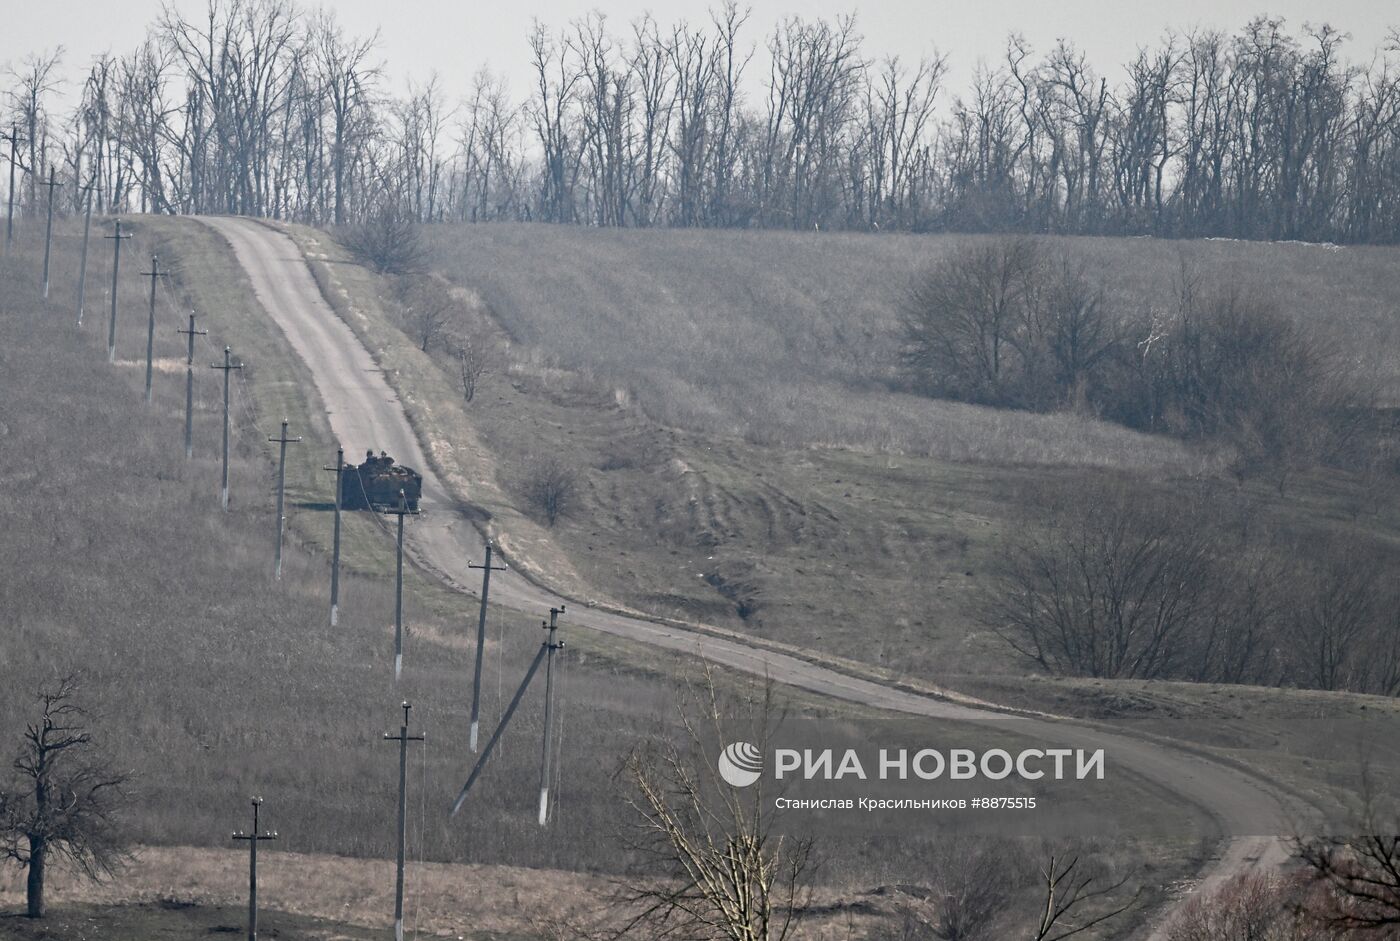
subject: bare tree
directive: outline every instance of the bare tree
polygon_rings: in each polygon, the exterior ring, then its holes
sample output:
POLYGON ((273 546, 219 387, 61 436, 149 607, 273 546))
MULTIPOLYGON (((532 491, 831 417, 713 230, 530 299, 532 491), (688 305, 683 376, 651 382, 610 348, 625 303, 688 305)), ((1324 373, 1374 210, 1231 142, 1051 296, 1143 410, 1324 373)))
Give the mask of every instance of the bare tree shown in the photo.
POLYGON ((430 275, 400 277, 395 283, 396 300, 402 311, 404 322, 421 351, 429 352, 440 345, 452 353, 462 312, 450 290, 430 275))
POLYGON ((1360 552, 1343 545, 1324 552, 1319 564, 1294 574, 1291 610, 1287 621, 1295 654, 1297 678, 1302 685, 1325 690, 1364 689, 1379 646, 1371 643, 1378 622, 1388 617, 1382 566, 1367 552, 1360 552))
POLYGON ((570 514, 574 507, 579 484, 577 470, 557 457, 549 456, 533 462, 525 482, 525 496, 534 509, 543 515, 548 524, 552 526, 561 518, 570 514))
POLYGON ((1377 782, 1370 760, 1363 756, 1360 763, 1355 805, 1346 835, 1328 835, 1297 839, 1293 850, 1316 884, 1326 891, 1313 899, 1308 913, 1328 931, 1328 936, 1387 937, 1400 923, 1400 835, 1389 782, 1377 782))
POLYGON ((1004 936, 1006 927, 998 922, 1008 911, 1012 894, 1018 889, 1014 855, 1006 845, 994 839, 951 836, 938 842, 931 860, 931 882, 927 890, 914 889, 912 898, 900 906, 905 919, 921 934, 926 933, 939 941, 982 941, 1004 936))
POLYGON ((491 356, 488 342, 483 336, 464 333, 453 337, 448 341, 451 353, 456 361, 459 384, 465 403, 469 404, 474 400, 483 380, 491 368, 491 356))
POLYGON ((50 156, 52 126, 47 104, 50 95, 62 85, 58 72, 65 50, 60 46, 52 50, 26 56, 18 67, 10 69, 8 75, 13 84, 8 93, 11 107, 19 120, 28 152, 27 171, 27 196, 25 202, 28 212, 38 212, 37 188, 50 156))
POLYGON ((27 869, 27 913, 34 919, 46 914, 45 892, 48 864, 52 858, 62 858, 94 880, 109 875, 125 856, 115 822, 125 801, 126 774, 117 771, 97 753, 89 727, 90 714, 78 704, 80 681, 74 674, 42 687, 38 694, 39 718, 27 725, 20 751, 13 764, 14 778, 10 786, 0 792, 0 852, 27 869))
POLYGON ((340 242, 358 261, 380 273, 402 276, 419 272, 425 263, 426 253, 419 236, 417 224, 404 213, 393 207, 383 207, 369 220, 346 227, 339 234, 340 242))
POLYGON ((380 95, 379 71, 369 60, 376 40, 345 37, 328 12, 309 12, 294 0, 209 0, 199 12, 165 9, 138 50, 109 57, 130 73, 118 88, 109 65, 95 67, 78 116, 55 122, 46 113, 55 56, 35 55, 12 73, 11 111, 27 132, 28 204, 32 205, 43 164, 98 149, 105 200, 170 210, 259 213, 346 224, 372 216, 387 200, 417 220, 531 218, 580 224, 945 229, 1393 241, 1400 233, 1400 43, 1389 35, 1366 65, 1345 62, 1345 36, 1324 24, 1292 34, 1279 18, 1259 17, 1234 34, 1197 30, 1139 49, 1115 84, 1067 38, 1040 55, 1013 33, 996 65, 977 69, 970 87, 940 117, 935 108, 946 69, 938 54, 910 64, 866 55, 852 19, 786 19, 771 29, 765 93, 746 100, 743 77, 751 57, 740 36, 751 14, 734 0, 719 3, 704 26, 642 19, 618 36, 602 16, 588 16, 558 32, 538 23, 530 36, 532 87, 525 101, 512 102, 499 81, 479 81, 469 98, 456 154, 442 146, 454 94, 431 80, 397 101, 380 95))
POLYGON ((630 912, 620 934, 637 933, 649 939, 685 938, 700 941, 782 941, 791 935, 808 894, 812 842, 779 833, 762 776, 748 788, 735 788, 718 777, 719 748, 742 735, 762 751, 780 718, 769 683, 760 695, 748 695, 732 706, 722 703, 707 669, 703 683, 691 686, 679 712, 683 736, 632 751, 623 768, 634 793, 627 799, 637 818, 632 846, 654 862, 657 877, 626 884, 622 902, 630 912))
POLYGON ((1059 941, 1080 935, 1126 912, 1136 902, 1137 892, 1123 904, 1113 901, 1112 897, 1126 886, 1129 877, 1123 876, 1116 880, 1086 870, 1078 856, 1063 857, 1050 852, 1041 871, 1042 906, 1031 935, 1032 941, 1059 941))
POLYGON ((982 616, 989 627, 1015 649, 1051 672, 1106 677, 1154 678, 1172 674, 1192 647, 1202 613, 1213 606, 1217 579, 1213 576, 1212 527, 1195 522, 1194 515, 1180 505, 1111 486, 1089 488, 1052 508, 1045 526, 1033 528, 1003 547, 995 584, 988 591, 982 616))
POLYGON ((348 190, 352 188, 351 175, 358 150, 363 147, 369 108, 381 70, 368 64, 369 56, 378 42, 378 34, 366 39, 347 38, 328 12, 321 12, 313 22, 312 33, 315 61, 327 99, 331 121, 330 152, 333 210, 330 218, 337 227, 346 224, 348 190))
POLYGON ((1236 941, 1243 938, 1252 941, 1322 941, 1326 938, 1335 939, 1337 935, 1323 932, 1305 910, 1317 904, 1317 894, 1311 892, 1294 876, 1271 873, 1244 873, 1227 882, 1210 895, 1191 898, 1175 917, 1167 932, 1168 941, 1236 941))
POLYGON ((1022 352, 1027 341, 1028 301, 1040 260, 1032 243, 1022 239, 1002 239, 974 243, 950 253, 914 284, 901 315, 904 363, 912 379, 924 388, 947 397, 985 403, 1008 404, 1015 378, 1023 367, 1022 352))

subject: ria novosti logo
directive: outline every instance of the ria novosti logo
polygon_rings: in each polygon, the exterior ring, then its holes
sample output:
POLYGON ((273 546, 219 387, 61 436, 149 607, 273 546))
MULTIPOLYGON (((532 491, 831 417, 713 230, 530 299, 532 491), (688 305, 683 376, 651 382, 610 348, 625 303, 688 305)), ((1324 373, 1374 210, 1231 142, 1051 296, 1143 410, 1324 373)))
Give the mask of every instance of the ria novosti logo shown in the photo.
MULTIPOLYGON (((937 749, 879 749, 875 756, 863 756, 855 749, 800 749, 780 748, 774 751, 774 778, 782 780, 793 776, 805 781, 878 780, 981 780, 998 781, 1013 777, 1024 781, 1053 780, 1103 780, 1105 776, 1105 749, 1029 748, 1014 754, 997 747, 980 752, 958 747, 945 752, 937 749)), ((763 753, 755 744, 739 741, 726 746, 717 762, 721 778, 733 787, 747 787, 759 781, 766 767, 763 753)))
POLYGON ((763 767, 763 756, 758 747, 748 742, 734 742, 725 748, 718 759, 718 771, 724 781, 734 787, 747 787, 757 782, 762 775, 763 767))

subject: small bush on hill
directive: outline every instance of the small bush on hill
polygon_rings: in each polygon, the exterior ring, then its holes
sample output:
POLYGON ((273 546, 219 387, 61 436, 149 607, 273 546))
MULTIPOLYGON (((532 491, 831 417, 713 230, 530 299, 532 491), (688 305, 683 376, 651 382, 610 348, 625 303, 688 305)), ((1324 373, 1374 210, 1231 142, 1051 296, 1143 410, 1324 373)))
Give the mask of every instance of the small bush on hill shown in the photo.
POLYGON ((574 468, 555 457, 548 457, 534 462, 525 482, 525 495, 531 506, 544 517, 548 525, 552 526, 562 517, 567 515, 573 510, 578 488, 578 473, 574 468))
POLYGON ((422 271, 425 259, 425 251, 420 241, 417 224, 399 211, 386 207, 360 223, 345 227, 336 233, 338 240, 360 263, 382 274, 404 275, 422 271))

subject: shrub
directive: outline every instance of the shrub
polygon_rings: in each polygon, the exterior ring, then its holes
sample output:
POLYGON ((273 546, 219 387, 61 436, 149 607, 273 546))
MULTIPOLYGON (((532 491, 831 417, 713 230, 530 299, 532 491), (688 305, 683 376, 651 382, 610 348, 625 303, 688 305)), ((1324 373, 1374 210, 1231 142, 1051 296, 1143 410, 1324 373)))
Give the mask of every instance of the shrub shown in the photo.
POLYGON ((458 386, 462 393, 465 404, 470 404, 474 399, 485 377, 490 371, 492 364, 491 350, 487 339, 480 335, 464 332, 448 338, 446 342, 449 352, 455 361, 458 386))
POLYGON ((1198 616, 1214 589, 1211 552, 1206 535, 1178 507, 1116 487, 1084 490, 1053 510, 1049 526, 1003 546, 995 587, 988 591, 983 618, 1011 647, 1052 672, 1115 678, 1153 678, 1170 674, 1182 658, 1198 616))
POLYGON ((1090 486, 1061 496, 1037 495, 1047 514, 999 547, 991 581, 984 588, 979 612, 983 622, 1012 648, 1052 674, 1275 685, 1395 695, 1400 689, 1400 617, 1395 616, 1394 559, 1343 539, 1309 538, 1305 544, 1250 512, 1234 510, 1214 494, 1172 499, 1116 484, 1090 486))
POLYGON ((559 518, 566 516, 572 511, 578 488, 578 473, 573 467, 554 457, 548 457, 534 462, 526 481, 525 495, 531 506, 544 517, 549 526, 553 526, 559 518))
POLYGON ((423 352, 431 352, 434 347, 440 346, 451 351, 452 342, 461 325, 463 311, 448 287, 430 276, 408 276, 395 279, 393 293, 404 329, 423 352))
POLYGON ((1355 422, 1356 388, 1340 361, 1328 348, 1267 301, 1245 295, 1235 287, 1203 290, 1183 277, 1176 312, 1143 330, 1141 365, 1144 395, 1120 395, 1112 405, 1121 421, 1143 429, 1226 441, 1235 451, 1235 471, 1241 477, 1277 470, 1281 476, 1335 454, 1355 422))
POLYGON ((383 208, 363 222, 343 228, 338 234, 341 244, 362 264, 382 274, 404 275, 421 271, 425 261, 425 250, 420 242, 417 224, 399 211, 391 208, 383 208))
MULTIPOLYGON (((1183 266, 1171 308, 1131 319, 1112 311, 1106 284, 1070 255, 1052 258, 1028 239, 971 242, 944 258, 915 283, 901 314, 902 363, 909 383, 932 396, 1043 412, 1069 408, 1090 411, 1135 429, 1224 442, 1234 454, 1233 470, 1241 478, 1273 473, 1281 487, 1289 475, 1316 462, 1337 460, 1354 443, 1370 412, 1349 369, 1327 346, 1267 300, 1244 294, 1237 286, 1211 287, 1183 266)), ((1155 307, 1144 297, 1140 307, 1155 307)))
POLYGON ((1273 874, 1245 873, 1230 880, 1208 896, 1199 896, 1187 902, 1166 933, 1170 941, 1237 941, 1242 938, 1260 941, 1321 941, 1325 937, 1337 937, 1317 929, 1299 909, 1311 893, 1298 878, 1273 874))
POLYGON ((983 404, 1007 405, 1013 403, 1017 384, 1026 368, 1030 297, 1040 264, 1039 254, 1031 242, 1022 238, 972 242, 939 261, 926 275, 916 281, 901 313, 903 362, 914 384, 935 396, 983 404))

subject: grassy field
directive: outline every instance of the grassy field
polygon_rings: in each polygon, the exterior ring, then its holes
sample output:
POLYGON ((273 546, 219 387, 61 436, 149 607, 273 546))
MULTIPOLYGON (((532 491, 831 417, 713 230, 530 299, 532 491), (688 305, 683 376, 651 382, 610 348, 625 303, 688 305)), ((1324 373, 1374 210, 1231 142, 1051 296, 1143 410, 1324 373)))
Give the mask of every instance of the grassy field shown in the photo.
MULTIPOLYGON (((472 404, 456 401, 446 364, 423 355, 396 325, 391 286, 348 260, 322 233, 293 227, 326 291, 379 357, 414 412, 420 435, 435 443, 435 458, 472 501, 487 507, 492 531, 528 527, 531 544, 566 553, 570 575, 632 606, 664 615, 730 626, 755 638, 860 660, 888 675, 960 688, 992 701, 1097 719, 1198 746, 1273 774, 1302 794, 1334 796, 1355 791, 1358 754, 1390 767, 1400 763, 1391 735, 1400 716, 1393 702, 1362 696, 1174 683, 1125 683, 1030 677, 1001 644, 970 621, 967 609, 997 541, 1026 523, 1037 501, 1092 477, 1126 477, 1138 488, 1173 494, 1201 486, 1228 489, 1263 521, 1303 539, 1339 532, 1387 553, 1400 548, 1394 481, 1324 470, 1294 482, 1286 492, 1190 474, 1180 467, 1081 467, 876 453, 857 447, 782 448, 660 423, 639 403, 609 391, 589 369, 541 364, 541 351, 505 336, 508 352, 472 404), (545 449, 540 442, 562 442, 584 481, 579 513, 542 532, 515 486, 545 449)), ((629 252, 657 265, 656 245, 675 235, 674 257, 694 233, 659 233, 646 247, 630 233, 600 233, 597 242, 554 243, 574 235, 539 226, 537 243, 520 245, 515 265, 611 252, 612 283, 629 263, 638 283, 645 280, 629 252)), ((1220 271, 1249 262, 1302 266, 1297 257, 1334 258, 1327 247, 1206 243, 1179 247, 1220 271)), ((776 273, 801 246, 836 265, 826 237, 720 233, 714 243, 731 246, 729 262, 758 265, 772 235, 776 245, 763 269, 776 273)), ((1177 249, 1145 241, 1090 240, 1119 269, 1138 251, 1169 274, 1177 249)), ((590 313, 573 326, 578 347, 588 347, 587 326, 607 305, 583 276, 562 294, 590 313)), ((520 229, 428 229, 436 243, 511 240, 520 229)), ((464 296, 469 330, 506 332, 478 291, 464 296)), ((466 267, 500 283, 505 257, 441 267, 464 284, 466 267)), ((1375 313, 1390 283, 1383 281, 1338 329, 1339 337, 1375 313)), ((1379 280, 1383 253, 1367 251, 1351 275, 1379 280)), ((853 254, 882 248, 886 239, 837 237, 853 254)), ((509 281, 522 296, 545 296, 528 277, 509 281)), ((999 412, 976 410, 993 436, 999 412)), ((723 297, 728 282, 714 269, 712 292, 723 297)), ((1325 286, 1345 298, 1355 289, 1333 281, 1325 286)), ((622 356, 619 348, 598 344, 598 356, 622 356)), ((1057 419, 1026 415, 1018 418, 1032 425, 1057 419)), ((944 239, 894 239, 896 246, 944 239)), ((542 577, 554 580, 561 568, 545 567, 542 577)), ((1100 424, 1104 435, 1128 434, 1100 424)))
MULTIPOLYGON (((561 682, 568 778, 551 831, 532 823, 541 718, 538 697, 528 699, 468 818, 450 824, 442 813, 469 764, 461 744, 475 604, 413 574, 408 589, 409 656, 404 684, 390 684, 391 546, 372 518, 349 516, 344 619, 332 630, 326 620, 329 430, 305 372, 255 302, 225 248, 208 229, 186 220, 136 218, 123 270, 158 251, 177 276, 158 293, 156 401, 141 402, 146 284, 124 278, 117 365, 105 364, 107 258, 94 255, 86 326, 72 326, 72 288, 59 281, 46 305, 32 285, 39 247, 31 239, 0 265, 0 391, 8 406, 0 421, 2 597, 9 636, 0 672, 0 729, 16 729, 28 690, 47 674, 82 667, 102 716, 98 731, 139 782, 129 829, 147 847, 128 876, 111 889, 60 891, 68 921, 46 937, 77 937, 96 925, 118 939, 213 932, 239 915, 241 853, 225 841, 255 791, 284 839, 270 855, 269 905, 292 916, 279 929, 285 937, 351 936, 380 922, 392 836, 393 755, 380 739, 405 695, 431 739, 416 770, 419 811, 410 850, 423 858, 425 926, 462 934, 464 912, 493 939, 550 934, 523 898, 587 899, 635 863, 619 847, 622 808, 614 772, 627 748, 649 735, 667 736, 681 663, 649 649, 572 632, 561 682), (289 452, 290 545, 285 579, 271 583, 272 501, 269 435, 284 415, 307 441, 289 452), (217 510, 218 385, 211 363, 228 343, 248 365, 235 384, 234 505, 228 515, 217 510), (197 352, 196 459, 180 457, 184 340, 172 332, 192 306, 213 333, 197 352), (513 900, 462 893, 490 879, 517 892, 513 900)), ((435 460, 542 573, 641 609, 733 627, 762 639, 861 660, 896 676, 950 682, 989 699, 1096 719, 1184 741, 1274 774, 1296 793, 1329 799, 1355 785, 1341 767, 1364 748, 1384 768, 1398 763, 1393 705, 1369 698, 1213 687, 1027 679, 998 643, 970 628, 963 605, 998 535, 1017 524, 1031 495, 1085 476, 1133 473, 1142 486, 1173 488, 1201 466, 1178 446, 1075 420, 1089 432, 1043 462, 968 454, 904 454, 865 445, 798 447, 659 420, 643 398, 517 339, 471 407, 453 398, 452 378, 397 330, 385 283, 344 260, 324 236, 300 230, 318 277, 395 382, 435 460), (524 508, 518 483, 540 453, 564 449, 583 472, 581 511, 551 530, 524 508)), ((888 886, 933 884, 939 830, 886 842, 856 825, 827 829, 815 936, 874 936, 899 920, 888 886)), ((1124 938, 1208 849, 1150 782, 1119 780, 1111 793, 1041 790, 1067 818, 1134 819, 1134 831, 1175 837, 1107 841, 1102 852, 1148 889, 1134 918, 1115 927, 1124 938)), ((1305 528, 1339 527, 1390 545, 1400 521, 1375 484, 1328 474, 1302 481, 1285 495, 1249 491, 1263 509, 1305 528)), ((973 731, 848 710, 793 696, 796 717, 826 721, 856 740, 988 744, 973 731)), ((492 615, 486 711, 490 723, 534 650, 536 615, 499 610, 492 615)), ((54 269, 75 269, 75 228, 62 227, 54 269)), ((1033 427, 1049 447, 1057 419, 1026 416, 1008 442, 1033 427)), ((480 329, 507 330, 479 300, 470 307, 480 329)), ((18 901, 14 881, 0 884, 0 905, 18 901)), ((984 437, 996 415, 969 410, 984 437)))
MULTIPOLYGON (((0 914, 0 935, 20 941, 77 941, 95 937, 117 941, 183 941, 195 937, 238 935, 245 930, 246 911, 233 906, 211 908, 169 900, 116 906, 88 904, 70 905, 45 921, 33 922, 17 914, 0 914)), ((379 936, 383 932, 329 921, 270 912, 259 921, 260 935, 290 941, 359 941, 379 936)))
MULTIPOLYGON (((895 311, 909 278, 955 240, 951 237, 818 235, 785 233, 579 232, 564 228, 491 225, 426 228, 436 273, 459 286, 468 330, 495 337, 501 355, 469 406, 454 391, 450 362, 423 356, 399 329, 391 285, 353 264, 322 234, 294 227, 325 287, 389 370, 440 464, 489 518, 494 533, 514 538, 541 562, 533 569, 565 591, 664 616, 715 624, 769 642, 862 662, 902 678, 964 687, 989 674, 1020 675, 1025 666, 969 615, 1000 541, 1024 528, 1048 494, 1111 478, 1175 496, 1186 487, 1219 489, 1301 536, 1344 532, 1389 552, 1400 528, 1394 478, 1327 472, 1298 479, 1281 495, 1262 483, 1241 486, 1221 473, 1215 454, 1079 416, 1016 413, 927 400, 891 391, 895 311), (529 513, 523 487, 533 465, 550 454, 579 470, 577 511, 548 529, 529 513), (870 431, 888 427, 916 437, 898 442, 870 431)), ((1214 242, 1084 239, 1066 242, 1115 279, 1117 297, 1141 302, 1176 273, 1183 253, 1200 272, 1278 295, 1296 316, 1317 321, 1393 396, 1396 366, 1385 354, 1398 322, 1388 311, 1400 290, 1389 250, 1214 242)))
MULTIPOLYGON (((327 624, 325 543, 328 430, 310 384, 253 301, 225 249, 205 228, 186 220, 136 219, 123 270, 158 251, 175 278, 157 293, 156 397, 143 403, 145 282, 123 278, 117 363, 106 364, 106 259, 94 255, 85 325, 73 325, 73 290, 58 280, 47 304, 32 285, 39 248, 31 238, 0 264, 0 394, 7 405, 0 429, 2 607, 7 635, 0 663, 0 746, 9 751, 34 686, 60 672, 83 670, 99 737, 137 782, 126 824, 133 839, 148 845, 127 877, 105 890, 61 889, 58 918, 43 930, 14 920, 23 937, 162 937, 214 932, 237 919, 242 854, 226 838, 243 820, 249 793, 266 798, 265 821, 283 835, 269 855, 268 905, 298 917, 274 924, 285 937, 349 936, 379 921, 393 836, 394 755, 379 736, 397 722, 399 699, 413 699, 415 724, 429 731, 429 745, 415 764, 412 854, 433 864, 491 866, 492 879, 536 893, 562 870, 597 874, 600 885, 637 865, 617 840, 626 819, 615 774, 625 751, 650 735, 668 736, 681 663, 657 652, 571 633, 560 680, 564 781, 553 826, 541 831, 531 817, 542 719, 538 695, 528 699, 465 817, 449 823, 444 812, 469 765, 463 744, 475 604, 415 576, 408 588, 409 653, 401 686, 390 682, 391 567, 387 541, 371 519, 351 516, 345 542, 352 568, 339 627, 327 624), (307 444, 290 452, 291 531, 284 579, 271 582, 272 476, 266 437, 284 414, 307 444), (234 386, 235 446, 232 510, 218 510, 218 385, 209 364, 228 343, 248 365, 234 386), (181 456, 183 389, 182 311, 193 306, 212 335, 197 351, 196 459, 181 456)), ((937 831, 886 847, 859 822, 827 829, 820 876, 824 906, 814 925, 846 924, 852 911, 893 912, 863 899, 883 885, 928 883, 937 831)), ((1191 871, 1204 846, 1195 836, 1116 844, 1108 853, 1149 889, 1138 917, 1191 871)), ((537 644, 536 615, 497 610, 491 620, 485 718, 493 722, 537 644)), ((501 926, 477 937, 539 936, 517 901, 454 895, 446 887, 485 880, 481 870, 442 869, 434 924, 460 933, 462 910, 501 926)), ((968 729, 853 711, 839 725, 858 740, 936 739, 947 748, 985 739, 968 729)), ((1103 794, 1049 789, 1064 813, 1102 817, 1103 794)), ((1126 808, 1162 804, 1150 783, 1119 780, 1112 798, 1126 808)), ((65 224, 55 249, 55 271, 74 270, 76 230, 65 224)), ((795 696, 795 716, 836 719, 830 704, 795 696)), ((17 905, 16 870, 5 869, 0 899, 17 905)), ((1151 830, 1167 833, 1183 808, 1165 807, 1151 830)), ((571 899, 597 896, 596 889, 568 883, 571 899)))
MULTIPOLYGON (((1198 468, 1202 459, 1170 442, 1067 416, 1033 416, 939 402, 889 391, 896 374, 899 308, 916 276, 967 237, 712 231, 592 231, 556 226, 482 225, 429 227, 432 265, 447 278, 478 293, 507 332, 537 363, 581 371, 664 425, 788 447, 835 446, 992 463, 1198 468)), ((1156 294, 1169 301, 1171 280, 1184 259, 1206 279, 1238 284, 1250 295, 1272 297, 1301 320, 1315 322, 1394 399, 1400 396, 1400 322, 1394 315, 1400 296, 1394 250, 1220 241, 1172 242, 1143 239, 1043 239, 1048 248, 1072 253, 1110 285, 1110 304, 1134 314, 1156 294)))

